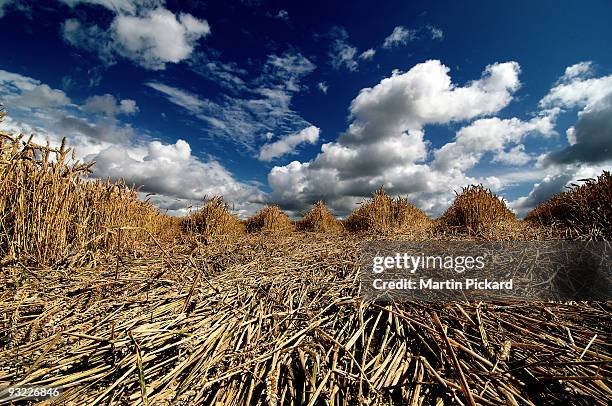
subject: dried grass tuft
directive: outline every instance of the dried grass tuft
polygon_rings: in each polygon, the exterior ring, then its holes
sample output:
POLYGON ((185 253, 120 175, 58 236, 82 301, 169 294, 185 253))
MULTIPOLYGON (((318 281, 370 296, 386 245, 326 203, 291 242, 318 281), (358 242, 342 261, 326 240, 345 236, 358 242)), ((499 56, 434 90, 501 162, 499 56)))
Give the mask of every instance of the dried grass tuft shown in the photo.
POLYGON ((337 233, 342 232, 344 228, 341 222, 333 216, 333 215, 328 209, 323 201, 317 201, 315 204, 301 220, 297 222, 296 226, 299 231, 306 231, 330 233, 337 233))
POLYGON ((480 235, 490 233, 492 229, 499 228, 504 229, 518 221, 515 215, 507 207, 503 200, 482 185, 472 185, 465 188, 457 196, 451 207, 438 219, 438 228, 443 231, 448 231, 456 233, 465 233, 471 235, 480 235))
POLYGON ((224 236, 239 235, 244 233, 245 229, 244 225, 236 215, 230 212, 228 205, 224 201, 222 197, 213 197, 199 210, 181 220, 182 231, 201 236, 208 240, 209 239, 224 236))
POLYGON ((374 192, 371 200, 363 204, 351 213, 344 222, 344 226, 351 231, 364 231, 376 233, 387 233, 393 231, 400 231, 410 229, 420 229, 428 225, 431 221, 426 214, 403 198, 391 198, 382 187, 374 192))
POLYGON ((294 225, 287 215, 276 205, 272 205, 266 207, 253 216, 246 220, 245 224, 247 232, 260 232, 273 234, 284 233, 288 233, 294 230, 294 225))
POLYGON ((524 219, 529 223, 563 229, 571 238, 611 240, 612 236, 612 174, 605 170, 597 179, 587 179, 583 185, 575 185, 568 191, 555 195, 531 211, 524 219))

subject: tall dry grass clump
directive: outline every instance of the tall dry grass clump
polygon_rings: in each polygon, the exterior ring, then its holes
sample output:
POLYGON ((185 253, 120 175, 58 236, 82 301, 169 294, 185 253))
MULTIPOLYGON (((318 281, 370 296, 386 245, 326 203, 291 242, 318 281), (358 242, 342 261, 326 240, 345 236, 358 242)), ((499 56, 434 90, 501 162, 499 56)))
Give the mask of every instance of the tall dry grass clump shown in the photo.
POLYGON ((214 197, 208 201, 201 209, 181 220, 181 224, 182 230, 188 233, 193 233, 201 236, 208 240, 209 239, 225 235, 226 236, 243 234, 245 230, 244 225, 236 215, 231 213, 227 204, 222 197, 214 197))
POLYGON ((567 232, 569 237, 610 240, 612 236, 612 174, 605 170, 597 179, 588 179, 582 186, 574 185, 570 190, 555 195, 528 213, 524 220, 534 224, 564 228, 567 232))
POLYGON ((510 211, 503 200, 482 185, 472 185, 463 189, 451 206, 438 220, 440 228, 445 231, 464 233, 475 235, 486 233, 499 226, 503 226, 517 221, 515 214, 510 211))
POLYGON ((413 205, 403 198, 391 198, 382 187, 373 193, 372 199, 362 205, 356 209, 348 216, 344 222, 344 226, 351 231, 365 231, 377 233, 386 233, 392 231, 399 231, 411 229, 420 229, 429 224, 430 220, 425 213, 413 205))
POLYGON ((344 228, 339 220, 335 218, 331 212, 327 208, 323 201, 317 201, 314 205, 296 225, 298 230, 302 231, 306 231, 330 233, 340 233, 344 228))
POLYGON ((284 212, 276 205, 272 205, 264 208, 258 212, 258 213, 246 220, 245 224, 247 232, 261 232, 274 234, 291 232, 294 228, 294 224, 284 212))
POLYGON ((175 221, 159 212, 150 204, 139 200, 136 191, 123 183, 85 179, 94 162, 82 163, 69 158, 71 151, 64 140, 59 148, 38 145, 29 140, 22 143, 22 137, 0 132, 0 260, 12 260, 17 259, 40 263, 54 263, 100 249, 116 248, 129 249, 145 239, 174 231, 175 221))

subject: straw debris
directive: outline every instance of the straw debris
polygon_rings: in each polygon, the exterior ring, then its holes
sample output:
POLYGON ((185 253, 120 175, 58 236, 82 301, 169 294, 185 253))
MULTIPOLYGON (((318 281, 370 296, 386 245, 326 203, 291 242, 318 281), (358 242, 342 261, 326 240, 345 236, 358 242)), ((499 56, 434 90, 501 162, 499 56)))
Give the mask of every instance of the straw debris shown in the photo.
POLYGON ((57 404, 160 404, 176 402, 193 405, 280 404, 469 404, 470 396, 476 404, 606 404, 610 396, 610 304, 580 302, 560 303, 399 303, 381 304, 359 300, 360 236, 348 234, 297 233, 281 236, 246 235, 202 246, 197 257, 180 248, 165 260, 156 249, 120 265, 118 279, 108 266, 73 269, 68 284, 62 271, 50 267, 36 273, 46 278, 24 277, 22 267, 10 266, 0 275, 0 283, 9 288, 0 296, 0 341, 0 384, 65 385, 65 392, 57 404))

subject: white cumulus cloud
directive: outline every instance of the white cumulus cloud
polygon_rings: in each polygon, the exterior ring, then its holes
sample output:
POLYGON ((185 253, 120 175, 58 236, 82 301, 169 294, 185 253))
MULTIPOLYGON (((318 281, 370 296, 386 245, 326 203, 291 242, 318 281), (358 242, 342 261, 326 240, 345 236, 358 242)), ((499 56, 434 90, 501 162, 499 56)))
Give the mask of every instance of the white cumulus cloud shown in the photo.
POLYGON ((54 89, 45 84, 41 84, 29 89, 23 90, 20 95, 11 101, 15 106, 24 107, 31 107, 40 108, 58 106, 64 106, 70 103, 70 100, 62 90, 54 89))
POLYGON ((556 111, 552 111, 547 114, 525 121, 516 118, 506 119, 500 119, 496 117, 476 120, 469 125, 460 129, 457 133, 455 139, 434 152, 433 166, 440 171, 447 171, 456 170, 465 171, 471 168, 480 161, 484 153, 495 152, 494 161, 510 164, 523 164, 531 160, 525 153, 521 144, 525 136, 531 133, 538 133, 548 136, 554 134, 554 125, 556 117, 556 111))
POLYGON ((425 137, 424 127, 429 124, 440 124, 467 120, 495 113, 507 105, 520 85, 518 64, 514 62, 498 63, 486 67, 481 77, 462 86, 453 83, 448 75, 449 69, 438 61, 428 61, 413 67, 406 73, 395 72, 372 88, 363 89, 352 102, 350 108, 351 124, 337 141, 323 144, 320 153, 312 160, 304 163, 295 161, 287 165, 273 167, 268 176, 268 182, 272 190, 272 200, 278 201, 288 210, 302 210, 316 200, 323 199, 339 214, 345 213, 379 186, 383 186, 392 193, 405 195, 426 211, 437 214, 452 201, 454 189, 476 181, 461 170, 443 170, 430 163, 432 153, 429 141, 425 137))
POLYGON ((165 68, 166 63, 177 63, 189 57, 193 51, 199 39, 204 37, 210 33, 210 27, 206 20, 201 20, 189 14, 181 13, 177 16, 165 8, 158 8, 147 12, 141 16, 118 15, 114 21, 111 28, 115 40, 118 46, 118 52, 124 56, 135 61, 145 67, 156 70, 165 68))
POLYGON ((112 146, 86 158, 97 161, 94 167, 94 175, 103 178, 117 179, 122 178, 129 184, 141 187, 143 192, 157 194, 166 198, 157 201, 167 203, 174 198, 184 205, 185 203, 196 204, 206 197, 221 196, 241 209, 247 210, 251 213, 265 201, 265 196, 261 193, 256 185, 238 181, 216 160, 205 161, 192 155, 190 146, 186 141, 179 139, 173 144, 165 144, 155 140, 147 144, 145 154, 133 153, 128 149, 117 146, 112 146))
POLYGON ((368 139, 372 140, 400 134, 407 129, 419 129, 426 124, 444 123, 463 120, 497 112, 512 100, 512 95, 520 86, 519 76, 520 68, 517 62, 496 63, 486 67, 481 78, 473 81, 462 87, 453 84, 448 73, 450 69, 437 60, 431 60, 416 65, 407 72, 394 71, 391 77, 383 79, 376 87, 362 89, 357 97, 352 101, 350 109, 353 120, 345 136, 352 140, 361 141, 368 139))
POLYGON ((97 53, 101 60, 108 65, 114 63, 118 54, 148 69, 155 70, 165 69, 167 63, 178 63, 189 58, 195 50, 199 40, 210 34, 211 30, 207 21, 185 13, 175 14, 155 2, 142 1, 138 2, 90 1, 86 2, 103 5, 116 13, 109 27, 103 28, 97 25, 87 25, 74 17, 64 21, 61 28, 63 39, 74 47, 97 53))
POLYGON ((612 90, 612 75, 605 76, 597 78, 591 78, 584 76, 589 73, 591 64, 583 62, 566 68, 565 74, 559 81, 540 102, 540 107, 547 107, 556 106, 565 108, 582 107, 593 104, 599 100, 607 96, 612 90))
POLYGON ((586 61, 567 67, 564 74, 550 91, 540 102, 540 106, 564 109, 581 108, 578 114, 578 119, 575 124, 566 130, 569 146, 561 150, 549 153, 542 161, 547 164, 571 164, 583 162, 599 163, 612 158, 612 75, 593 77, 593 63, 586 61))

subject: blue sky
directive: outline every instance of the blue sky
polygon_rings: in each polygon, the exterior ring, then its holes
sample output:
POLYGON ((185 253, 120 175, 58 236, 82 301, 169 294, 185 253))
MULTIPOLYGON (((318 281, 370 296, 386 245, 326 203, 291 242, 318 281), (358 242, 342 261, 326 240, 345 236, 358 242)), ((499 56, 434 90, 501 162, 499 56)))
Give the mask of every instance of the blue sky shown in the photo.
POLYGON ((393 194, 405 196, 434 217, 450 205, 455 191, 471 183, 483 183, 505 198, 519 215, 578 179, 592 177, 612 167, 612 37, 612 3, 606 1, 528 2, 336 2, 103 0, 56 0, 42 1, 0 0, 0 99, 9 113, 3 129, 35 135, 37 141, 56 143, 65 135, 81 159, 96 159, 94 176, 120 178, 141 187, 154 203, 173 214, 182 214, 208 196, 223 195, 243 217, 273 201, 296 216, 321 198, 339 215, 344 215, 382 184, 393 194))

